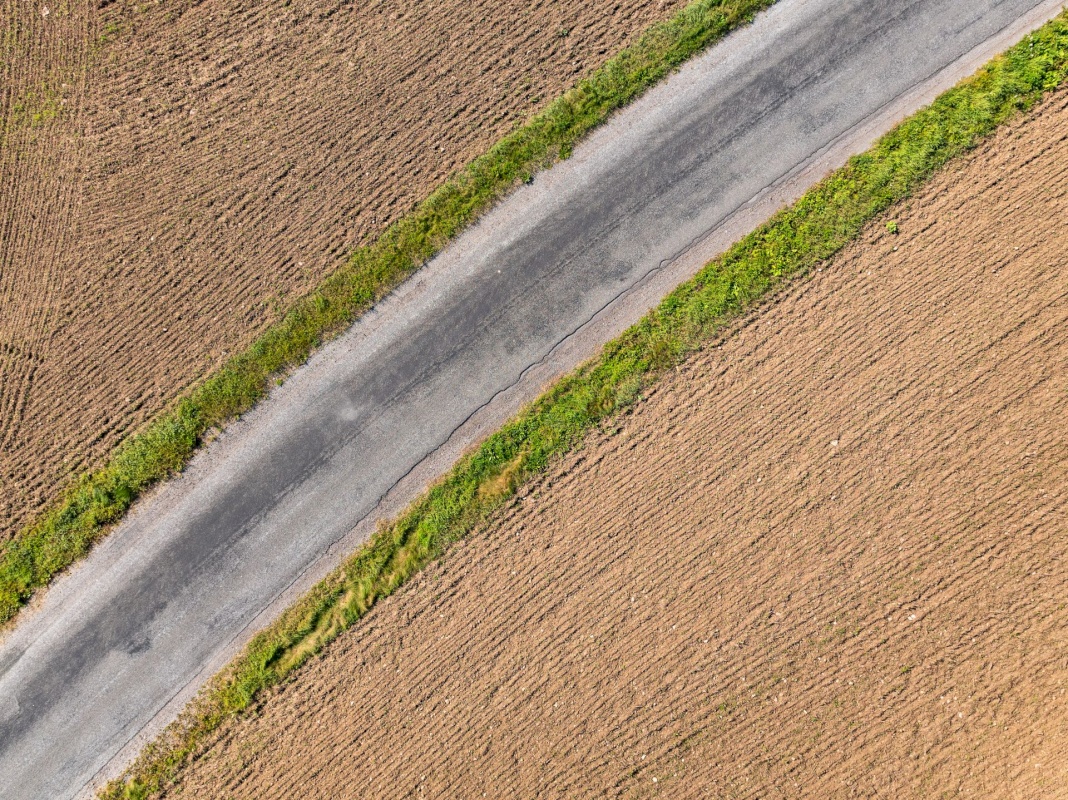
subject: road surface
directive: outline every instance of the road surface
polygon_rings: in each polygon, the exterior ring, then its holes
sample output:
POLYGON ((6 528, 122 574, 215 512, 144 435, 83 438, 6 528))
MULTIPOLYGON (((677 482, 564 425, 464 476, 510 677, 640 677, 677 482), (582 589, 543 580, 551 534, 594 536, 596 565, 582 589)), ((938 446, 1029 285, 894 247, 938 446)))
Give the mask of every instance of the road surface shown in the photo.
POLYGON ((68 798, 89 792, 93 781, 123 765, 142 737, 158 729, 200 682, 290 595, 325 569, 324 553, 352 548, 382 508, 379 503, 406 475, 409 495, 489 423, 472 429, 473 418, 498 420, 536 392, 539 382, 567 367, 635 316, 703 260, 899 118, 1055 13, 1059 4, 1034 0, 786 0, 695 61, 603 127, 568 160, 520 190, 342 338, 330 344, 255 411, 200 455, 186 474, 146 501, 89 559, 62 580, 0 645, 0 798, 68 798))

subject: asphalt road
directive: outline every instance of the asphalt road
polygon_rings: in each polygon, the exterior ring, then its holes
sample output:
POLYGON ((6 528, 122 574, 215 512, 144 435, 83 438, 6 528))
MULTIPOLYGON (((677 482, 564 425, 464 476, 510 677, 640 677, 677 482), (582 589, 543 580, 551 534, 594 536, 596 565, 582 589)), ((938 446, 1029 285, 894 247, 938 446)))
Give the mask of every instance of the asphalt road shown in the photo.
POLYGON ((1052 17, 1057 4, 1033 0, 785 0, 746 29, 692 63, 595 135, 573 158, 526 186, 349 333, 327 347, 258 409, 211 446, 182 477, 145 502, 82 566, 61 581, 0 646, 0 798, 66 798, 76 796, 137 736, 246 634, 251 623, 331 547, 375 512, 380 498, 468 420, 620 296, 804 166, 951 64, 978 64, 1009 27, 1052 17))

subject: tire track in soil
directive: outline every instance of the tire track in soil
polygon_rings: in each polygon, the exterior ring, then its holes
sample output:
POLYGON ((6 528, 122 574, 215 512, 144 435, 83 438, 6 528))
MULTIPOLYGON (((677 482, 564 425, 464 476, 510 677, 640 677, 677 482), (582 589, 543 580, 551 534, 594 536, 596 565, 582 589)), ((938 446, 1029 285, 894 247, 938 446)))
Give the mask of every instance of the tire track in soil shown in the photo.
POLYGON ((150 421, 179 393, 253 340, 293 298, 309 291, 340 264, 355 245, 368 240, 505 133, 631 41, 650 24, 673 14, 685 0, 649 4, 640 0, 531 0, 506 10, 488 1, 431 4, 410 0, 353 3, 336 0, 183 0, 158 6, 131 2, 70 4, 81 16, 58 36, 55 8, 46 19, 33 4, 4 0, 6 13, 23 19, 25 48, 3 62, 32 85, 66 58, 81 62, 103 32, 77 113, 42 130, 25 157, 5 146, 0 199, 4 229, 0 265, 2 413, 0 539, 11 536, 75 474, 97 465, 123 436, 150 421))
POLYGON ((1062 92, 940 176, 897 214, 899 236, 874 224, 859 242, 682 366, 621 420, 618 431, 603 431, 401 592, 381 604, 245 718, 228 724, 188 767, 173 797, 329 797, 361 791, 375 797, 581 796, 768 797, 1064 797, 1068 785, 1067 698, 1068 455, 1068 90, 1062 92))

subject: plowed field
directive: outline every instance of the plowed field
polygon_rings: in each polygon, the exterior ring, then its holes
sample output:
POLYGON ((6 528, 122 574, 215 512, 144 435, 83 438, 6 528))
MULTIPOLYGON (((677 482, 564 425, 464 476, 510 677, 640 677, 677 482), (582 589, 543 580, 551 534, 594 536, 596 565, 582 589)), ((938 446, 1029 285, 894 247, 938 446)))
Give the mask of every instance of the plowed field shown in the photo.
POLYGON ((403 591, 383 603, 244 720, 228 724, 185 773, 180 797, 696 797, 1068 797, 1068 427, 1068 93, 1062 91, 1028 119, 1015 123, 896 212, 899 235, 874 225, 860 243, 765 307, 668 378, 612 431, 605 431, 403 591))
POLYGON ((123 435, 157 414, 179 392, 252 340, 296 296, 307 291, 341 263, 353 246, 374 235, 515 125, 631 41, 647 26, 676 12, 684 0, 526 0, 506 6, 486 0, 340 2, 336 0, 185 0, 163 3, 2 0, 5 29, 0 51, 2 138, 0 142, 0 542, 13 534, 77 472, 95 465, 123 435))

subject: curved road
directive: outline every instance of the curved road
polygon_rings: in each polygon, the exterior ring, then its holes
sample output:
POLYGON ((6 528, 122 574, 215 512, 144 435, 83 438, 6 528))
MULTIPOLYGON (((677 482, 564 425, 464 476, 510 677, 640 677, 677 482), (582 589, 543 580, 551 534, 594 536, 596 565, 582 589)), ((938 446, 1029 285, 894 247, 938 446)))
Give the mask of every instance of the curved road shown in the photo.
POLYGON ((187 473, 145 502, 84 564, 56 585, 0 646, 0 798, 69 798, 85 792, 102 769, 119 767, 140 733, 157 729, 215 665, 238 646, 284 592, 315 573, 330 547, 368 526, 385 494, 446 442, 459 447, 453 434, 480 409, 492 407, 497 420, 537 390, 528 368, 550 363, 549 376, 589 351, 594 342, 566 349, 575 330, 595 339, 616 330, 741 229, 767 215, 779 200, 796 194, 856 146, 1056 12, 1060 4, 1033 0, 786 0, 685 68, 596 133, 574 156, 518 192, 353 330, 327 347, 260 407, 199 456, 187 473))

